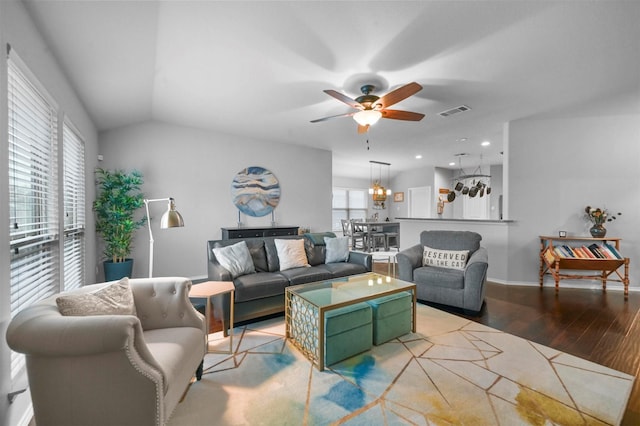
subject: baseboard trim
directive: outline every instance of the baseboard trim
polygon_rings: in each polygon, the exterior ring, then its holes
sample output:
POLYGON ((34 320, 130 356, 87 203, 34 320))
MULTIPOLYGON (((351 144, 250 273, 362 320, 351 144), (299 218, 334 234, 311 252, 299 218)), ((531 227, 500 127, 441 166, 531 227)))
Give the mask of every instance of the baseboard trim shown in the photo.
MULTIPOLYGON (((564 288, 598 290, 602 290, 602 286, 599 282, 590 280, 589 281, 581 280, 561 280, 560 285, 560 289, 564 288)), ((497 279, 487 278, 487 281, 493 283, 501 285, 512 286, 539 287, 539 282, 511 281, 507 282, 503 280, 497 279)), ((617 283, 607 283, 606 290, 624 292, 624 287, 621 283, 617 283)), ((544 281, 543 287, 548 288, 554 288, 556 283, 552 281, 548 282, 544 281)), ((640 293, 640 288, 636 287, 629 287, 628 289, 629 293, 640 293)))

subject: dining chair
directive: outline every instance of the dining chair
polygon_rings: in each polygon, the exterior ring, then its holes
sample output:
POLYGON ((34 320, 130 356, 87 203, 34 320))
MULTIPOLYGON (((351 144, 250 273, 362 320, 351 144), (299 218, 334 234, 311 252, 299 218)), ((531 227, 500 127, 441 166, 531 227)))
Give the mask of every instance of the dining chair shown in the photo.
POLYGON ((354 219, 348 221, 350 237, 352 249, 356 250, 360 249, 367 252, 367 245, 366 230, 359 225, 354 225, 354 219))

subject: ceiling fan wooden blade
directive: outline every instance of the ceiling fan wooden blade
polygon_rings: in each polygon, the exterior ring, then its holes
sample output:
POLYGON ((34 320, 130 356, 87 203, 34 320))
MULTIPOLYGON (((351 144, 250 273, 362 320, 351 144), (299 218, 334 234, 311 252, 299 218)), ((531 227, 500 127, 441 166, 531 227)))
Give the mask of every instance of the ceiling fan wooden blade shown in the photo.
POLYGON ((401 120, 410 121, 420 121, 425 115, 420 113, 398 110, 392 110, 384 109, 380 111, 382 114, 382 118, 401 120))
POLYGON ((376 103, 381 105, 383 109, 386 108, 407 98, 422 90, 422 86, 416 82, 412 82, 390 92, 381 97, 376 103))
POLYGON ((363 125, 358 125, 358 134, 362 134, 368 132, 368 130, 370 126, 369 125, 361 126, 363 125))
POLYGON ((358 112, 356 111, 353 112, 344 114, 335 115, 313 120, 311 120, 311 123, 313 123, 325 121, 336 118, 353 116, 353 115, 358 112))
POLYGON ((341 93, 331 89, 327 89, 329 90, 324 90, 324 92, 331 96, 348 105, 354 108, 360 109, 364 109, 364 107, 359 103, 355 100, 341 93))

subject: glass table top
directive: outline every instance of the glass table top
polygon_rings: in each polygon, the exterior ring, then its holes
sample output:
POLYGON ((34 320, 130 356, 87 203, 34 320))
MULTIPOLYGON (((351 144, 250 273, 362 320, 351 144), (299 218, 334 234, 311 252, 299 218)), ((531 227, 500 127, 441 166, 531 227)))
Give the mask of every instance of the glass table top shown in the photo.
POLYGON ((392 277, 372 272, 363 274, 355 275, 311 283, 288 287, 286 291, 294 294, 297 296, 318 307, 326 307, 351 301, 377 297, 381 295, 393 293, 414 288, 415 284, 397 279, 392 277))

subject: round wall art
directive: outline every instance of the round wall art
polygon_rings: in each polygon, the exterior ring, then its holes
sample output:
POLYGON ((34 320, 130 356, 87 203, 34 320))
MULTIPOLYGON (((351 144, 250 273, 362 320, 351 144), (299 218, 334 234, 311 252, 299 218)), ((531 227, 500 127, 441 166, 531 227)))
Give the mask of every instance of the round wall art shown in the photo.
POLYGON ((250 216, 257 217, 261 217, 267 215, 272 212, 279 203, 281 191, 278 180, 274 174, 268 170, 261 167, 252 166, 244 169, 237 173, 233 180, 231 191, 233 203, 240 211, 250 216))

